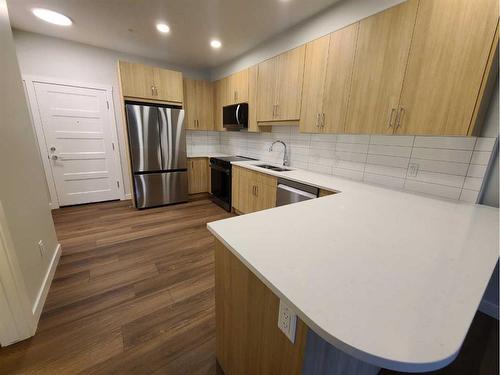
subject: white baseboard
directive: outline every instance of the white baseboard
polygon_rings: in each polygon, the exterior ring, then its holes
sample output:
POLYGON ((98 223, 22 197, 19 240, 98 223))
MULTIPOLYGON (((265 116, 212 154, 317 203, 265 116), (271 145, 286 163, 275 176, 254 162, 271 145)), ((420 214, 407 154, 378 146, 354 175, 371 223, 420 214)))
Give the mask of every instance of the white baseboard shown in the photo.
POLYGON ((124 200, 130 200, 132 199, 132 195, 130 192, 129 194, 125 194, 124 196, 124 200))
POLYGON ((54 276, 61 254, 61 246, 62 245, 58 244, 55 251, 50 263, 43 281, 36 299, 34 304, 32 308, 33 317, 35 322, 35 327, 37 326, 46 298, 54 276))
POLYGON ((489 301, 483 299, 480 304, 479 309, 482 312, 498 320, 499 318, 499 306, 489 301))

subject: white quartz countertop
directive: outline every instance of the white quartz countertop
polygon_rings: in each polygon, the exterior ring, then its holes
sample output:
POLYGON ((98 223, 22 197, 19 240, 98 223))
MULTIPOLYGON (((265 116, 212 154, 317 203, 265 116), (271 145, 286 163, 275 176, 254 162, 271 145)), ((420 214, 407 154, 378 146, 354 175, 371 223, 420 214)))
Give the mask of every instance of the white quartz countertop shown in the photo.
POLYGON ((499 209, 484 206, 436 199, 364 184, 336 177, 299 170, 284 172, 272 172, 253 166, 261 162, 234 162, 247 168, 340 192, 330 196, 209 223, 208 229, 262 281, 277 295, 288 303, 308 326, 330 343, 354 357, 377 366, 401 371, 424 372, 445 366, 456 357, 477 309, 499 255, 499 209))

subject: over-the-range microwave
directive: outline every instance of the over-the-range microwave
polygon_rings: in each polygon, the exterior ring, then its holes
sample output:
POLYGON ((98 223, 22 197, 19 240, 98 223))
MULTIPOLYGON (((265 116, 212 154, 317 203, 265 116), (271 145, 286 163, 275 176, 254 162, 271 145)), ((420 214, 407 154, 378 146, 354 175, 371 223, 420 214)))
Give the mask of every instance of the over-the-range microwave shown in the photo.
POLYGON ((223 107, 223 127, 227 130, 237 131, 248 128, 248 103, 238 103, 240 104, 229 105, 223 107))

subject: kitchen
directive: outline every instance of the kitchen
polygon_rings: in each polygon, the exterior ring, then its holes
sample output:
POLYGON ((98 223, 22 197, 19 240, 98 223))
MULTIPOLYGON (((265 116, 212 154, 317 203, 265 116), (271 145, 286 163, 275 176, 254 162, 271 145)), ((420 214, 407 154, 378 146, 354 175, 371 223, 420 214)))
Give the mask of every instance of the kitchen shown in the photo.
POLYGON ((151 7, 100 1, 101 11, 90 4, 22 0, 3 3, 2 37, 13 74, 3 76, 3 87, 16 87, 19 119, 4 127, 3 148, 9 177, 1 190, 0 229, 8 228, 5 254, 17 260, 1 280, 9 310, 0 333, 0 368, 3 373, 66 373, 389 374, 424 372, 459 374, 498 374, 498 5, 495 0, 465 1, 429 0, 339 1, 315 0, 309 7, 296 1, 210 2, 211 9, 184 2, 152 2, 151 7), (235 13, 246 19, 236 26, 229 21, 235 13), (186 30, 187 19, 199 25, 200 30, 186 30), (34 137, 21 137, 18 122, 34 137), (263 28, 246 31, 257 19, 263 28), (12 158, 26 152, 31 158, 12 158))

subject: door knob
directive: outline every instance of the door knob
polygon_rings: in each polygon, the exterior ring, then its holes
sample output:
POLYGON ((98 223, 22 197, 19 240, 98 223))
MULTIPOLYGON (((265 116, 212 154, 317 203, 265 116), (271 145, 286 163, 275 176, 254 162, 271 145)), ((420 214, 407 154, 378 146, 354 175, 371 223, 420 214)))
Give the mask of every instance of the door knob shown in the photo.
POLYGON ((49 157, 53 160, 58 160, 58 156, 56 155, 52 155, 49 157))

